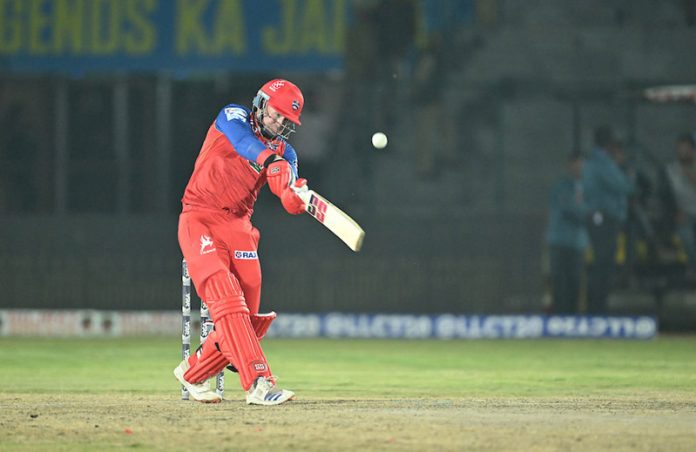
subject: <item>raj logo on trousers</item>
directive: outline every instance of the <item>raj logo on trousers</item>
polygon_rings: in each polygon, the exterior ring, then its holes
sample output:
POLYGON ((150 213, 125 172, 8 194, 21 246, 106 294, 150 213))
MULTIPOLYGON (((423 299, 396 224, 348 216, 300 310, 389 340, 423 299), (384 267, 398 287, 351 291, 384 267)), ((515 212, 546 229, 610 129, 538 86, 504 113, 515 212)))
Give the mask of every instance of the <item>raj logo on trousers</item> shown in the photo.
POLYGON ((258 256, 256 251, 245 251, 235 250, 234 254, 234 258, 237 259, 247 260, 250 259, 258 259, 258 256))

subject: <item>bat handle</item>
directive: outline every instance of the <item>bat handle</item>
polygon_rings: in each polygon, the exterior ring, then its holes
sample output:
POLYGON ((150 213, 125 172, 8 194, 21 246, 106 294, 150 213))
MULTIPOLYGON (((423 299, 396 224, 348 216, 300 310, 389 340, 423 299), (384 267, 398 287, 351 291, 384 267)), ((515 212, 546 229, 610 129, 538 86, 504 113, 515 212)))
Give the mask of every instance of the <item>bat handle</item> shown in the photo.
POLYGON ((311 197, 312 191, 305 185, 303 186, 298 188, 293 186, 292 188, 296 195, 302 200, 305 205, 305 209, 309 205, 311 197))

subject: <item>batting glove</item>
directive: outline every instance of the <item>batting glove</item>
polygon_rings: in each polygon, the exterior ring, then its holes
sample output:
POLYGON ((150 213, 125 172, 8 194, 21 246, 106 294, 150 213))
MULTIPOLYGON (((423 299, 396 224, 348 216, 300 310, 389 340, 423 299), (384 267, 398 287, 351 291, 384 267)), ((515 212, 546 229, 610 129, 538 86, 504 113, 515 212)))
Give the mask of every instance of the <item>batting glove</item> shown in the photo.
POLYGON ((301 198, 297 195, 297 191, 307 191, 307 182, 305 178, 301 178, 296 180, 292 187, 287 187, 282 193, 280 197, 282 205, 287 212, 293 215, 297 215, 303 213, 305 210, 305 205, 301 198))
POLYGON ((275 195, 280 197, 284 191, 284 190, 288 188, 294 175, 293 174, 292 169, 289 162, 282 158, 277 159, 268 164, 266 172, 269 188, 275 195))

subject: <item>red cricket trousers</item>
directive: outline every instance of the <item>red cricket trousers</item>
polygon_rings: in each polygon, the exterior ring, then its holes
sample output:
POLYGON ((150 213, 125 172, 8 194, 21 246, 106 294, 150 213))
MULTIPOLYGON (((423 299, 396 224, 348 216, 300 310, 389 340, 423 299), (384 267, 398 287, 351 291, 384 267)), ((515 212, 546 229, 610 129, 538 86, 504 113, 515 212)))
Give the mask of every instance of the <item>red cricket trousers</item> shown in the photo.
POLYGON ((210 209, 193 208, 189 209, 185 208, 179 219, 178 240, 198 295, 207 302, 239 295, 243 296, 250 314, 257 314, 259 309, 262 276, 258 255, 259 230, 252 226, 249 216, 238 217, 228 213, 210 209))

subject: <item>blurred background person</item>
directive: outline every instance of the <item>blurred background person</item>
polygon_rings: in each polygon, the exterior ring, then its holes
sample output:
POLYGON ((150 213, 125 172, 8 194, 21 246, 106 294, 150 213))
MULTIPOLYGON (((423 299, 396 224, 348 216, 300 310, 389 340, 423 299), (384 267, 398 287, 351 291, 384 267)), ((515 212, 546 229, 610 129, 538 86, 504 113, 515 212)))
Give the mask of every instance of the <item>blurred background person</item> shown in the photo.
POLYGON ((590 210, 590 219, 588 228, 593 258, 588 270, 587 310, 589 314, 603 315, 607 313, 607 302, 616 265, 617 240, 628 214, 628 197, 634 192, 634 185, 623 167, 626 161, 626 156, 622 144, 609 126, 600 126, 595 130, 594 139, 595 146, 591 152, 584 167, 583 176, 586 200, 590 210))
POLYGON ((441 36, 438 32, 429 36, 428 43, 419 53, 415 65, 412 89, 412 104, 417 107, 416 123, 415 152, 416 173, 418 177, 425 179, 437 176, 438 170, 443 164, 452 162, 454 158, 450 156, 454 149, 450 139, 451 135, 452 122, 445 108, 444 96, 447 75, 446 64, 446 55, 441 36))
POLYGON ((676 144, 676 158, 666 168, 670 206, 674 221, 675 231, 681 241, 688 258, 687 267, 687 277, 691 280, 696 280, 696 243, 694 237, 694 230, 696 222, 696 146, 693 135, 685 133, 678 137, 676 144))
POLYGON ((560 314, 574 314, 578 313, 584 257, 589 241, 586 223, 588 208, 584 200, 582 174, 584 162, 584 157, 578 150, 569 155, 567 163, 566 173, 552 188, 550 199, 550 209, 546 240, 549 249, 550 259, 551 290, 552 294, 553 312, 560 314))

